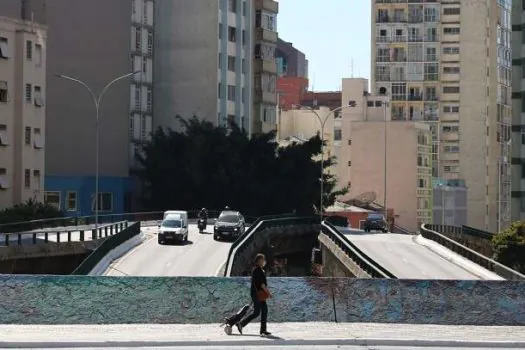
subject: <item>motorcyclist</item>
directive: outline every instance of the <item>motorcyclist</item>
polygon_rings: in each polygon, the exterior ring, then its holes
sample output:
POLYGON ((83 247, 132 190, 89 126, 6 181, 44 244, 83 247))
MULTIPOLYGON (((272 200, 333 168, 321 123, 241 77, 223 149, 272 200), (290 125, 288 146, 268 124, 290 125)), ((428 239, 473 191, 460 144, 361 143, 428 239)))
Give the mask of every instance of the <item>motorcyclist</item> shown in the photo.
POLYGON ((224 210, 227 211, 231 210, 230 209, 230 207, 229 206, 225 206, 224 210))
POLYGON ((202 208, 199 213, 198 217, 200 218, 198 219, 202 219, 207 220, 208 216, 208 213, 206 209, 204 208, 202 208))

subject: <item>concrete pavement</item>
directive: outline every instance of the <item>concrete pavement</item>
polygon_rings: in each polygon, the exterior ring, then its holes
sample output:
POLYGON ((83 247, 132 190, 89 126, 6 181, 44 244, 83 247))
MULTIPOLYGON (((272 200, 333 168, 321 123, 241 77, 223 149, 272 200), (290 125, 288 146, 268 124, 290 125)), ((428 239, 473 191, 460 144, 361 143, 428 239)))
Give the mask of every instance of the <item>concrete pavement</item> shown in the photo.
POLYGON ((433 249, 433 243, 421 237, 388 233, 362 233, 346 233, 345 236, 361 250, 397 277, 403 279, 427 279, 482 280, 501 280, 501 277, 475 264, 469 263, 466 259, 451 251, 438 245, 440 249, 433 249), (420 244, 422 238, 426 244, 420 244))
POLYGON ((183 276, 209 277, 216 276, 226 261, 231 243, 222 241, 218 242, 213 240, 213 226, 209 224, 205 233, 199 234, 196 225, 190 224, 188 242, 183 244, 159 245, 157 241, 157 227, 150 227, 141 229, 150 235, 147 241, 138 246, 116 261, 110 266, 105 275, 110 276, 183 276))
POLYGON ((258 334, 258 324, 254 323, 247 326, 243 335, 234 334, 228 337, 217 324, 205 325, 121 325, 59 326, 0 326, 0 348, 141 348, 153 347, 220 348, 228 349, 237 348, 255 348, 272 346, 276 348, 288 347, 313 348, 324 349, 345 346, 349 349, 356 348, 367 349, 374 348, 397 347, 401 349, 409 349, 414 347, 455 348, 475 348, 510 349, 525 348, 525 327, 492 327, 374 324, 330 323, 295 323, 269 324, 269 329, 274 334, 270 337, 261 338, 258 334))

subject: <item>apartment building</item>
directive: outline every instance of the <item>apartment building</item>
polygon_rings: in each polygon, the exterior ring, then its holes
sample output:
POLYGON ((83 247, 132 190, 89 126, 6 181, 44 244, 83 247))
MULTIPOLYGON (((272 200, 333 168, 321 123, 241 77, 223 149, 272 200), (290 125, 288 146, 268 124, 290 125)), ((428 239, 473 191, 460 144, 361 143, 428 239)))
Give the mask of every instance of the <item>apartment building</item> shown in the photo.
POLYGON ((156 10, 156 32, 155 85, 154 98, 156 102, 155 126, 179 126, 174 116, 178 115, 184 118, 195 116, 223 126, 234 122, 250 133, 258 132, 264 129, 263 125, 270 123, 275 129, 276 81, 275 48, 277 40, 276 26, 277 2, 269 0, 230 0, 208 1, 180 0, 158 2, 156 10))
POLYGON ((276 58, 278 70, 278 75, 285 77, 297 77, 307 79, 309 78, 308 73, 308 61, 306 58, 305 54, 293 46, 293 44, 285 41, 279 38, 277 43, 276 58))
POLYGON ((0 14, 12 17, 29 19, 48 26, 48 43, 46 71, 48 76, 45 100, 47 115, 45 131, 46 140, 45 177, 45 199, 71 215, 89 215, 94 212, 95 204, 96 154, 95 150, 96 130, 95 107, 92 98, 82 85, 54 76, 58 73, 83 81, 97 94, 113 79, 137 70, 134 77, 116 82, 106 92, 101 102, 99 127, 100 133, 99 208, 102 215, 129 210, 132 190, 129 174, 137 142, 146 142, 152 129, 153 105, 152 97, 154 25, 154 0, 2 0, 0 14))
POLYGON ((511 205, 512 213, 511 217, 512 221, 518 221, 525 220, 525 49, 525 26, 525 4, 521 1, 513 1, 512 6, 512 74, 513 80, 512 91, 512 149, 511 153, 512 175, 512 190, 511 194, 512 200, 511 205))
POLYGON ((449 180, 464 180, 468 189, 468 208, 467 221, 470 226, 492 231, 509 224, 510 218, 510 176, 508 158, 511 110, 510 99, 510 0, 487 1, 463 0, 454 2, 401 0, 375 0, 372 5, 372 92, 386 92, 391 98, 392 121, 420 121, 429 124, 432 132, 433 176, 449 180))
POLYGON ((46 65, 47 31, 46 27, 32 22, 5 17, 0 17, 0 210, 31 199, 42 201, 44 197, 45 147, 46 107, 44 102, 47 90, 46 81, 46 65))
POLYGON ((342 101, 345 106, 334 122, 334 153, 337 159, 337 168, 336 173, 341 186, 349 186, 350 190, 343 200, 353 198, 372 191, 375 195, 375 202, 384 206, 386 195, 386 207, 395 211, 397 224, 415 232, 421 223, 430 223, 432 219, 432 176, 431 133, 429 124, 409 120, 399 121, 393 120, 392 105, 388 96, 368 93, 368 80, 360 78, 344 78, 342 84, 342 101))

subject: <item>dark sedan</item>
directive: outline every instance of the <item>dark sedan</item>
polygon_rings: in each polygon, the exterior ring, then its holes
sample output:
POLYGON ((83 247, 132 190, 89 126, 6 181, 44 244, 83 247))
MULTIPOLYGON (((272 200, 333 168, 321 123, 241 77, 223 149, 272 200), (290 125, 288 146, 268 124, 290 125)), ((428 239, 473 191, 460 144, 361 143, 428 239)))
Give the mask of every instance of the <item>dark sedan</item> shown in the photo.
POLYGON ((244 233, 245 229, 245 221, 243 216, 239 212, 233 211, 223 211, 218 218, 215 223, 214 228, 214 240, 227 239, 234 240, 240 237, 244 233))

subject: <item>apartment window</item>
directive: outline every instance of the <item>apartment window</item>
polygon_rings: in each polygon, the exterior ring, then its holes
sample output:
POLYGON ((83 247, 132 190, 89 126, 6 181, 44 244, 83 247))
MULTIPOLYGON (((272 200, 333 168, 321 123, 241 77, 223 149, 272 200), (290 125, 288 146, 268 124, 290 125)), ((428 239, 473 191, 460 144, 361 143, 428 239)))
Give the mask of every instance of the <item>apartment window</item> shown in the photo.
POLYGON ((33 145, 35 149, 42 149, 43 147, 44 146, 40 128, 35 128, 34 130, 34 134, 33 145))
POLYGON ((228 85, 228 89, 227 96, 228 101, 235 101, 236 99, 236 86, 234 85, 228 85))
POLYGON ((135 86, 135 110, 140 111, 141 109, 142 104, 141 101, 141 91, 139 86, 135 86))
POLYGON ((390 79, 390 66, 384 65, 377 65, 376 68, 376 80, 379 81, 389 81, 390 79))
POLYGON ((147 111, 150 112, 153 110, 153 95, 152 88, 148 87, 147 90, 147 111))
POLYGON ((148 5, 147 1, 144 1, 143 6, 143 23, 146 24, 148 23, 148 5))
POLYGON ((437 49, 434 47, 427 47, 426 49, 426 53, 425 60, 428 62, 433 62, 437 61, 437 49))
POLYGON ((148 31, 147 46, 147 51, 148 55, 152 55, 153 53, 153 33, 150 31, 148 31))
POLYGON ((246 1, 243 1, 242 4, 242 12, 243 16, 246 16, 247 14, 247 6, 246 1))
POLYGON ((255 24, 256 28, 262 28, 266 30, 273 31, 273 32, 277 31, 276 20, 276 14, 260 10, 256 10, 255 20, 255 24))
POLYGON ((367 107, 374 107, 374 101, 367 101, 367 107))
POLYGON ((26 40, 26 59, 28 60, 32 60, 33 58, 33 42, 28 40, 27 42, 26 40))
POLYGON ((30 169, 25 169, 24 172, 24 187, 27 189, 31 188, 31 173, 30 169))
POLYGON ((5 59, 9 58, 8 43, 8 39, 3 37, 0 37, 0 57, 1 59, 5 59))
POLYGON ((246 31, 244 30, 242 30, 242 45, 245 45, 246 43, 246 31))
POLYGON ((236 13, 237 11, 237 0, 229 0, 228 3, 228 10, 231 12, 236 13))
POLYGON ((443 125, 442 129, 444 133, 455 133, 459 132, 459 126, 457 125, 443 125))
POLYGON ((33 171, 34 183, 34 187, 36 190, 40 190, 40 186, 41 178, 40 170, 35 170, 33 171))
POLYGON ((396 83, 392 84, 392 92, 391 97, 392 95, 392 100, 406 100, 407 93, 406 84, 407 83, 396 83))
POLYGON ((460 72, 460 67, 452 67, 448 66, 450 67, 443 67, 443 73, 446 74, 459 74, 460 72))
POLYGON ((443 47, 442 52, 443 50, 443 54, 459 54, 460 52, 460 51, 459 47, 443 47))
POLYGON ((147 62, 146 58, 143 58, 142 63, 142 72, 145 73, 147 72, 147 62))
POLYGON ((237 42, 236 41, 236 28, 231 26, 229 26, 228 29, 228 40, 233 43, 237 42))
POLYGON ((218 98, 221 99, 224 97, 223 94, 222 83, 218 83, 218 98))
POLYGON ((425 63, 424 66, 424 80, 435 81, 439 80, 438 79, 439 73, 439 64, 437 63, 425 63))
POLYGON ((443 89, 443 93, 459 93, 460 91, 460 90, 459 86, 444 86, 443 89))
MULTIPOLYGON (((114 209, 112 207, 113 193, 103 192, 98 194, 98 208, 100 212, 110 212, 114 209)), ((92 207, 92 211, 96 211, 96 204, 93 195, 92 207)))
POLYGON ((34 89, 34 105, 37 107, 42 107, 44 104, 41 88, 40 86, 35 86, 34 89))
POLYGON ((334 141, 341 141, 342 139, 342 130, 340 129, 335 129, 334 132, 334 141))
POLYGON ((425 180, 423 179, 418 179, 418 188, 423 188, 427 187, 425 185, 425 180))
POLYGON ((446 113, 459 113, 459 106, 454 106, 448 105, 443 107, 443 112, 446 113))
POLYGON ((76 211, 77 209, 77 192, 73 191, 69 191, 66 195, 66 208, 64 208, 68 211, 76 211))
POLYGON ((443 28, 443 33, 446 35, 456 35, 460 34, 460 28, 458 27, 447 27, 443 28))
POLYGON ((141 42, 142 40, 141 29, 140 27, 136 27, 135 30, 135 50, 137 51, 141 51, 141 42))
POLYGON ((219 39, 222 39, 222 33, 223 27, 222 23, 219 23, 218 33, 219 39))
POLYGON ((448 153, 458 153, 459 151, 459 146, 455 145, 451 146, 444 146, 444 151, 448 153))
POLYGON ((44 194, 44 201, 45 203, 54 207, 59 210, 60 210, 61 206, 61 193, 57 191, 46 191, 44 194))
POLYGON ((458 173, 459 171, 459 166, 452 166, 448 165, 450 166, 444 166, 444 172, 451 173, 458 173))
POLYGON ((243 104, 245 101, 245 92, 246 92, 244 87, 243 86, 241 93, 241 98, 243 104))
POLYGON ((25 101, 30 103, 31 101, 32 103, 32 85, 30 84, 25 84, 25 101))
POLYGON ((444 8, 443 10, 443 14, 446 15, 459 15, 460 13, 460 7, 451 7, 447 8, 444 8))
POLYGON ((351 167, 352 163, 351 161, 348 161, 348 167, 351 167))
POLYGON ((25 127, 25 143, 26 145, 30 145, 31 143, 31 127, 25 127))
POLYGON ((234 56, 230 56, 229 54, 228 59, 228 70, 232 72, 235 72, 236 61, 236 57, 234 56))
POLYGON ((524 145, 525 145, 525 131, 522 131, 521 134, 521 144, 524 145))
POLYGON ((8 93, 7 82, 5 81, 0 81, 0 102, 7 103, 8 101, 8 93))
POLYGON ((437 8, 431 7, 425 7, 424 12, 424 21, 427 22, 438 22, 439 18, 439 13, 437 8))
POLYGON ((0 124, 0 146, 6 146, 9 144, 7 138, 7 126, 4 124, 0 124))
POLYGON ((390 49, 386 48, 379 48, 378 47, 376 56, 377 62, 390 62, 390 49))
POLYGON ((36 44, 35 47, 35 62, 37 66, 41 66, 42 64, 42 47, 40 44, 36 44))
POLYGON ((242 62, 242 73, 245 74, 246 72, 246 61, 243 57, 242 62))

